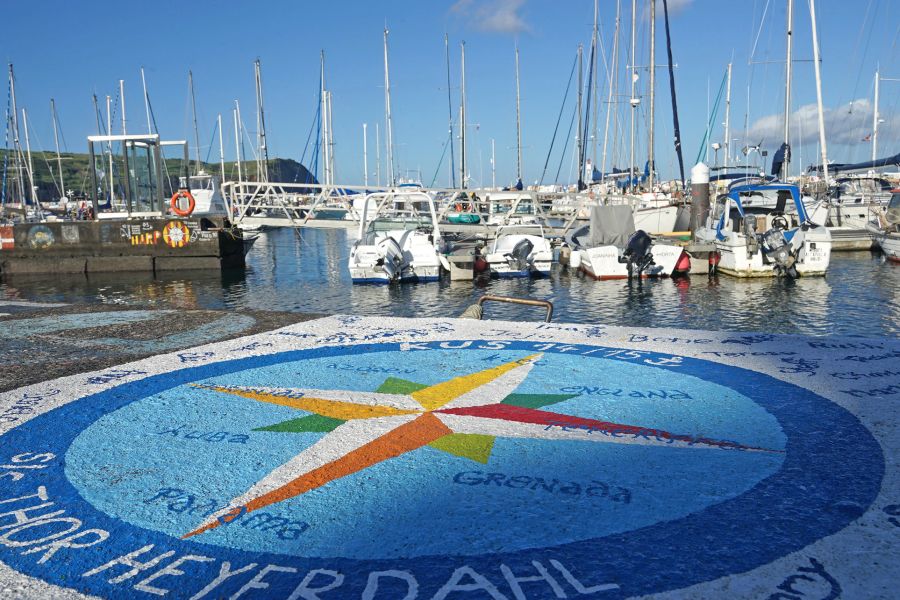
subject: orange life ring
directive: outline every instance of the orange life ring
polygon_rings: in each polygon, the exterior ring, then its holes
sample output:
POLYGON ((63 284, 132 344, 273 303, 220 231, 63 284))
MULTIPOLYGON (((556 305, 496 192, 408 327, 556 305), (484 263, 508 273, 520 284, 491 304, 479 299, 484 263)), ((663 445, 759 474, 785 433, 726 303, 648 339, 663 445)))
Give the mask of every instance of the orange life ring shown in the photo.
POLYGON ((194 210, 196 205, 194 197, 188 189, 180 189, 171 197, 171 209, 176 215, 184 217, 190 216, 194 210), (179 207, 178 200, 181 198, 186 198, 188 202, 188 206, 186 210, 179 207))

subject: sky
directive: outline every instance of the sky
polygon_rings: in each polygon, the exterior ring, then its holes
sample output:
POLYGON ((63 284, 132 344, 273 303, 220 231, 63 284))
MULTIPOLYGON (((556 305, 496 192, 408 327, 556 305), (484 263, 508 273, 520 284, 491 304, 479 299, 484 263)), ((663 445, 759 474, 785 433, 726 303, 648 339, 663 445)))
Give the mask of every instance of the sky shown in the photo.
MULTIPOLYGON (((327 88, 332 92, 336 181, 349 185, 364 183, 363 127, 366 123, 369 184, 386 180, 383 30, 388 29, 395 160, 399 174, 436 186, 449 186, 449 107, 444 35, 450 39, 450 100, 455 123, 454 156, 459 170, 460 43, 466 47, 468 173, 471 186, 492 184, 491 151, 493 141, 496 185, 508 185, 516 180, 515 46, 519 46, 523 171, 525 184, 575 181, 573 120, 577 82, 573 82, 563 105, 578 45, 584 45, 585 88, 587 84, 594 0, 402 0, 323 2, 269 0, 254 3, 231 1, 82 2, 35 0, 4 3, 0 32, 0 55, 15 68, 18 107, 27 109, 32 149, 53 149, 49 99, 55 99, 66 150, 84 153, 87 135, 97 134, 92 93, 116 103, 114 133, 121 133, 118 82, 124 79, 127 132, 147 132, 140 69, 143 65, 157 124, 163 139, 193 139, 187 72, 193 71, 202 158, 218 161, 217 114, 223 115, 226 161, 235 157, 232 109, 238 99, 248 136, 256 136, 253 60, 261 61, 269 155, 309 162, 313 147, 306 142, 318 108, 320 53, 324 51, 327 88)), ((668 0, 685 170, 699 159, 723 164, 725 151, 712 149, 713 142, 724 146, 725 92, 716 118, 710 119, 729 62, 733 63, 730 111, 731 163, 761 163, 760 153, 741 154, 742 147, 759 145, 771 155, 781 142, 783 124, 786 0, 668 0)), ((816 0, 828 160, 850 163, 870 159, 875 71, 881 72, 878 155, 900 153, 900 4, 891 0, 816 0)), ((591 124, 586 154, 601 166, 606 141, 606 167, 627 167, 630 154, 630 93, 631 1, 621 0, 618 59, 613 62, 617 1, 600 0, 596 131, 591 124), (617 86, 611 96, 608 72, 617 86)), ((794 78, 791 121, 795 168, 820 163, 809 0, 794 1, 794 78)), ((677 177, 661 0, 657 0, 655 147, 657 167, 664 179, 677 177)), ((649 106, 649 0, 637 0, 635 60, 641 104, 636 111, 636 162, 642 167, 647 157, 649 106)))

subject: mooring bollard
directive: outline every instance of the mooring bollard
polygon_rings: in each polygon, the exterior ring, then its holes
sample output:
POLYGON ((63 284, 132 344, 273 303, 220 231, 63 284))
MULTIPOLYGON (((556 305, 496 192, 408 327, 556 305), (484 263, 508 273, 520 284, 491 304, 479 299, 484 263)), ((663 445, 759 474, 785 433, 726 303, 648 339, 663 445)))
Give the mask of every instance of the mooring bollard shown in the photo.
POLYGON ((694 239, 695 233, 698 228, 703 225, 707 217, 709 210, 709 183, 710 171, 708 166, 704 163, 700 162, 691 169, 691 194, 692 200, 691 207, 690 226, 692 239, 694 239))

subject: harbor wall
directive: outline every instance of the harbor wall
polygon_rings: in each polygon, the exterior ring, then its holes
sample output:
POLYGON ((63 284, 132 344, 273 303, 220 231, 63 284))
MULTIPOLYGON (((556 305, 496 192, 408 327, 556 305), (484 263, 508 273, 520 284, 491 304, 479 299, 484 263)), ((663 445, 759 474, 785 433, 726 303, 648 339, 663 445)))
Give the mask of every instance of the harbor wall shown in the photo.
POLYGON ((244 267, 243 240, 224 228, 222 218, 149 218, 140 218, 91 221, 66 221, 18 224, 0 227, 0 274, 35 274, 182 270, 244 267))

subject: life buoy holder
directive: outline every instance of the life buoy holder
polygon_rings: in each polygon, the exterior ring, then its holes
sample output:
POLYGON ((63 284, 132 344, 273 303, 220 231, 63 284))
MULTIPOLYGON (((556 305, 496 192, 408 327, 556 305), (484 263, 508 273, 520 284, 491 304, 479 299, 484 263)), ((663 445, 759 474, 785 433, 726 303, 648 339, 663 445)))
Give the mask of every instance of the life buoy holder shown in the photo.
POLYGON ((454 210, 457 212, 463 212, 464 207, 463 206, 461 203, 456 203, 454 206, 454 210))
POLYGON ((184 217, 190 216, 194 210, 196 205, 194 197, 188 189, 180 189, 174 193, 171 199, 171 208, 174 213, 179 216, 184 217), (186 198, 188 203, 187 209, 182 209, 179 205, 179 198, 186 198))

